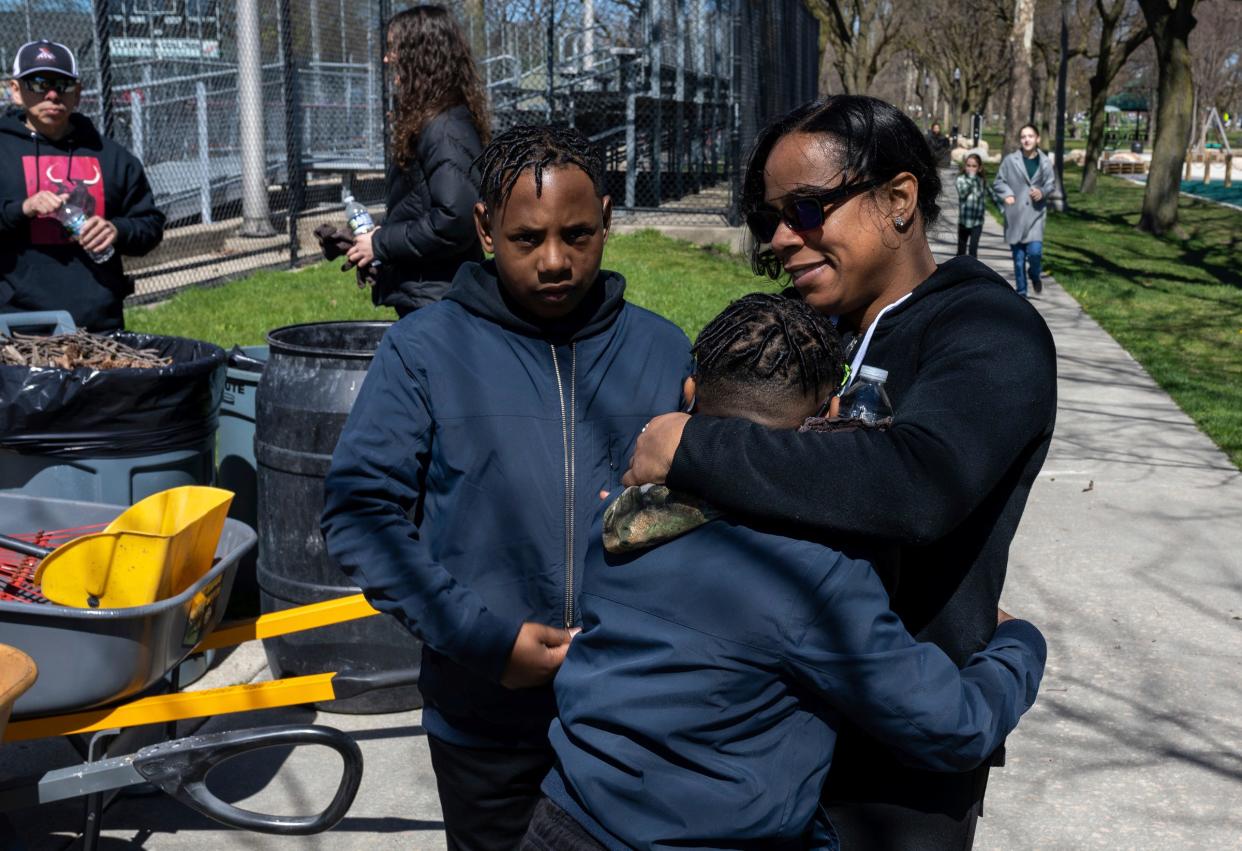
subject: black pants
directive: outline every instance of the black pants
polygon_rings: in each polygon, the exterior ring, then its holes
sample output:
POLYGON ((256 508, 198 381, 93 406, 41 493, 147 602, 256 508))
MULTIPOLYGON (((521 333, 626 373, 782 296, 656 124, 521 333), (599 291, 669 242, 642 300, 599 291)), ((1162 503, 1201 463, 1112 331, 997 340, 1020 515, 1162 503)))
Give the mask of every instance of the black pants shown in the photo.
POLYGON ((924 771, 903 765, 891 752, 849 724, 842 726, 821 802, 844 850, 861 849, 868 851, 968 851, 972 847, 977 820, 981 816, 990 766, 960 773, 924 771))
POLYGON ((519 851, 606 851, 605 847, 598 842, 572 817, 549 799, 544 798, 538 804, 528 830, 519 847, 519 851))
POLYGON ((958 226, 958 240, 957 255, 960 256, 967 253, 967 249, 969 249, 969 256, 976 257, 982 228, 982 224, 971 227, 958 226))
POLYGON ((827 806, 827 814, 839 838, 841 849, 865 849, 869 851, 969 851, 972 847, 979 811, 978 804, 962 817, 941 813, 929 813, 895 804, 850 802, 852 803, 827 806))
POLYGON ((542 797, 540 785, 554 763, 554 753, 550 747, 526 749, 480 749, 457 746, 428 736, 432 766, 436 777, 449 851, 513 851, 518 848, 530 822, 536 806, 542 797))

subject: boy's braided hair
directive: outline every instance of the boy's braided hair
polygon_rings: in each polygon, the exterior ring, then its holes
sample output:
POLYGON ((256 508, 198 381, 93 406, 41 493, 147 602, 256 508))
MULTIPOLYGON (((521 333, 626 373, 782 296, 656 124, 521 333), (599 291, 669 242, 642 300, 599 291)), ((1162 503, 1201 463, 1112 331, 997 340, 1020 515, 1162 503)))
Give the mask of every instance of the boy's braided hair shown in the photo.
POLYGON ((701 331, 693 347, 699 387, 721 385, 786 394, 796 388, 803 395, 838 386, 842 376, 843 358, 840 340, 831 322, 797 297, 771 293, 752 293, 733 302, 701 331))
POLYGON ((515 127, 496 136, 487 146, 476 162, 480 172, 481 195, 488 208, 497 209, 506 202, 520 176, 528 169, 533 169, 537 197, 541 194, 543 174, 548 169, 572 165, 580 168, 591 178, 598 196, 605 195, 603 158, 598 148, 580 131, 565 126, 547 125, 528 125, 515 127))

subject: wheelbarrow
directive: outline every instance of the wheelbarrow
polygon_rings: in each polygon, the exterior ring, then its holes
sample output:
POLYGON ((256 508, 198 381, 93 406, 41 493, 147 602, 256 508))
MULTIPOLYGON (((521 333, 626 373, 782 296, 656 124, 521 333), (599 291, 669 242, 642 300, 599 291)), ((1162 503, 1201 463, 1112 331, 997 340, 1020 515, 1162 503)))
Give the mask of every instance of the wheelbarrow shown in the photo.
MULTIPOLYGON (((356 795, 362 772, 362 754, 349 736, 326 726, 300 725, 252 729, 178 738, 117 756, 106 749, 122 729, 349 697, 372 689, 415 684, 417 672, 334 672, 186 693, 176 693, 176 668, 191 653, 227 647, 247 640, 273 637, 377 614, 361 595, 305 606, 223 626, 219 624, 241 556, 255 544, 254 531, 234 520, 225 520, 211 568, 180 593, 145 606, 122 608, 75 608, 43 602, 0 601, 0 642, 24 653, 38 669, 38 677, 11 695, 12 717, 2 734, 5 743, 63 735, 82 751, 88 762, 0 786, 0 812, 87 795, 84 847, 91 850, 97 844, 105 794, 147 782, 200 813, 235 829, 300 836, 329 829, 343 818, 356 795), (294 745, 325 745, 340 754, 344 765, 340 783, 329 805, 316 815, 301 817, 274 816, 241 809, 218 798, 206 786, 207 773, 225 761, 254 750, 294 745), (163 683, 175 693, 152 694, 163 683)), ((0 494, 0 517, 11 531, 97 526, 113 520, 122 508, 89 503, 0 494)))

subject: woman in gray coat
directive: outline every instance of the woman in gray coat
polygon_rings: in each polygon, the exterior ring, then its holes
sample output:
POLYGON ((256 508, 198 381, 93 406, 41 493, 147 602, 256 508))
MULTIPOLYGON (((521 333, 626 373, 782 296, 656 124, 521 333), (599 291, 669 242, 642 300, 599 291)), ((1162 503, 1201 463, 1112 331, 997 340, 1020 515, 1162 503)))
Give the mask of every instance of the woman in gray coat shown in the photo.
POLYGON ((993 192, 998 199, 1003 200, 1005 220, 1005 240, 1010 245, 1014 263, 1017 294, 1027 297, 1027 264, 1031 283, 1036 294, 1042 291, 1041 279, 1042 245, 1048 197, 1055 189, 1055 174, 1051 158, 1038 149, 1040 137, 1036 127, 1028 124, 1021 128, 1019 138, 1020 148, 1004 157, 993 185, 993 192))

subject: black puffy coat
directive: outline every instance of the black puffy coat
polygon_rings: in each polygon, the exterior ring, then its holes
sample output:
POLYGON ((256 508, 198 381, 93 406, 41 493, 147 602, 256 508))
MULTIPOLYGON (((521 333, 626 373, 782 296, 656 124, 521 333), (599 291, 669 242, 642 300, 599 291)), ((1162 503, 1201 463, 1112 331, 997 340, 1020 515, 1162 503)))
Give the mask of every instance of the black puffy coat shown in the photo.
POLYGON ((372 292, 374 303, 393 307, 400 315, 439 300, 447 292, 458 268, 465 262, 483 260, 473 221, 473 208, 479 196, 479 178, 473 164, 482 151, 482 143, 467 106, 458 105, 432 118, 418 135, 408 164, 403 170, 393 161, 386 178, 386 220, 371 242, 375 256, 381 264, 379 280, 372 292))

